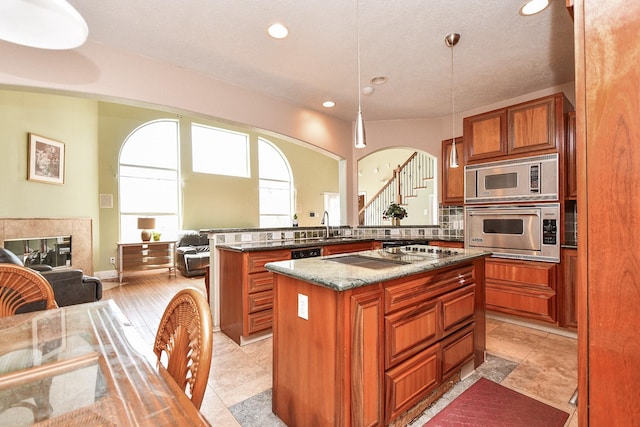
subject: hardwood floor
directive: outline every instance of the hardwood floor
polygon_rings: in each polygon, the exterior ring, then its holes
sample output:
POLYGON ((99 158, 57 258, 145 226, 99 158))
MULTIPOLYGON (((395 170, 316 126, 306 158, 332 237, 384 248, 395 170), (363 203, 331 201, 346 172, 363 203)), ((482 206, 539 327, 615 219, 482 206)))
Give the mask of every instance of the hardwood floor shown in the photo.
MULTIPOLYGON (((499 380, 501 384, 570 413, 566 426, 577 427, 575 408, 567 403, 577 384, 577 344, 575 338, 562 336, 552 331, 539 330, 497 319, 487 319, 487 353, 511 364, 511 369, 507 375, 499 380)), ((263 413, 268 411, 267 418, 259 418, 251 406, 243 406, 247 400, 268 394, 272 380, 272 340, 268 339, 240 347, 219 331, 214 334, 212 367, 201 410, 204 416, 215 426, 277 426, 282 425, 270 411, 270 404, 262 402, 263 413), (232 414, 232 410, 237 417, 239 411, 245 411, 240 421, 232 414)), ((135 345, 151 362, 155 363, 152 347, 160 318, 172 296, 180 289, 191 286, 205 293, 204 277, 188 278, 179 275, 175 276, 157 273, 128 277, 122 286, 104 290, 103 299, 113 299, 134 326, 139 336, 135 345)), ((448 402, 444 397, 410 426, 420 426, 448 402)), ((487 369, 491 369, 492 363, 485 363, 487 369)), ((104 285, 115 285, 108 281, 104 285)))

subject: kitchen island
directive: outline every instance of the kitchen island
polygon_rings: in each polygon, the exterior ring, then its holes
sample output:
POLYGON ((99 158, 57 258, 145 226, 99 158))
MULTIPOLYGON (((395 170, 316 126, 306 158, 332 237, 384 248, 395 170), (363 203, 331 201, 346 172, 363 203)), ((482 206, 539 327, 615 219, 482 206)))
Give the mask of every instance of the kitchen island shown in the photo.
POLYGON ((423 245, 366 251, 352 254, 267 263, 265 267, 274 273, 273 366, 273 411, 288 425, 346 426, 405 425, 459 380, 461 369, 470 370, 484 362, 485 328, 484 258, 491 253, 461 249, 449 249, 423 245))

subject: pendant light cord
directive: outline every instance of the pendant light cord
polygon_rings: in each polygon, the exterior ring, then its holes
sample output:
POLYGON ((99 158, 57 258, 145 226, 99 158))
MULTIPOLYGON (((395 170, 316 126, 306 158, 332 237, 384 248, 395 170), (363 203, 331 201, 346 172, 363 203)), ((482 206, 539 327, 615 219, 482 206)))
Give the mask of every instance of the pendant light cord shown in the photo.
POLYGON ((450 49, 451 49, 451 94, 452 116, 452 133, 453 149, 455 149, 455 108, 454 85, 454 56, 453 52, 454 46, 453 44, 450 49))
POLYGON ((359 2, 360 1, 356 0, 356 19, 357 41, 357 61, 358 83, 358 112, 361 113, 361 80, 360 47, 360 41, 359 20, 360 22, 359 15, 359 2))

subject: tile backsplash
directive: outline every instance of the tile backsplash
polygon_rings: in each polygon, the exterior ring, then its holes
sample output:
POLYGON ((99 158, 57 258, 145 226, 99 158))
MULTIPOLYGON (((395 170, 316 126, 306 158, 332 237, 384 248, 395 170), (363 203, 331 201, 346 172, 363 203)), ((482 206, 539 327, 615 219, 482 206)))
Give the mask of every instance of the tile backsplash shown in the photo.
POLYGON ((463 206, 445 206, 439 205, 439 222, 441 234, 445 237, 455 237, 464 238, 464 210, 463 206))

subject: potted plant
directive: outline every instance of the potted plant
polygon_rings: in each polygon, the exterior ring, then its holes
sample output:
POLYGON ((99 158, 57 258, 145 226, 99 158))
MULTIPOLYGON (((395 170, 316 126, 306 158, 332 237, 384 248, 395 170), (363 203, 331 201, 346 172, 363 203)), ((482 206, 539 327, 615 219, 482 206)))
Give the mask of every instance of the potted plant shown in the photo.
POLYGON ((403 207, 396 203, 391 203, 387 209, 383 213, 383 219, 385 220, 392 219, 392 225, 396 226, 400 225, 400 220, 408 216, 407 211, 403 207))
POLYGON ((296 212, 293 217, 293 221, 292 223, 293 227, 298 227, 298 217, 296 212))

